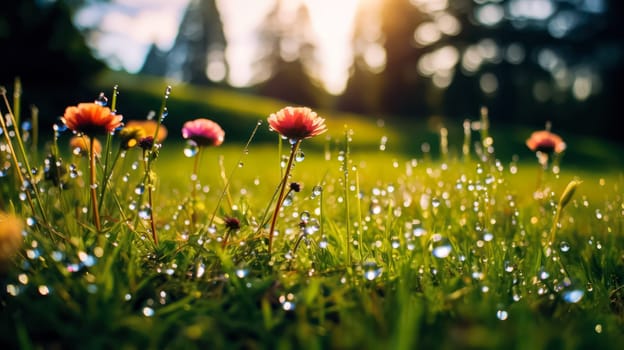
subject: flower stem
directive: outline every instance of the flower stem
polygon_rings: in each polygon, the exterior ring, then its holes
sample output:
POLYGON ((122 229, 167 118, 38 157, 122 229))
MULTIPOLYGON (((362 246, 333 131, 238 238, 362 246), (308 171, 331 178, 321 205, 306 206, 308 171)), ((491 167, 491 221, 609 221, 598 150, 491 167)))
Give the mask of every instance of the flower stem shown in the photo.
MULTIPOLYGON (((117 152, 110 166, 109 167, 107 158, 104 163, 104 172, 102 189, 100 193, 99 205, 99 209, 101 210, 104 200, 105 193, 112 174, 114 168, 119 159, 122 152, 121 147, 117 152)), ((106 154, 108 156, 108 150, 106 154)))
POLYGON ((152 236, 155 246, 158 246, 158 238, 155 223, 154 213, 153 206, 153 185, 151 173, 151 154, 152 150, 143 150, 143 157, 146 177, 146 189, 148 193, 148 203, 150 222, 150 227, 152 234, 152 236))
POLYGON ((150 182, 147 191, 148 189, 148 203, 150 211, 150 225, 152 233, 153 240, 155 245, 158 246, 158 238, 155 223, 154 212, 153 208, 152 191, 151 179, 150 182))
POLYGON ((97 202, 96 179, 96 172, 95 153, 94 146, 95 142, 95 138, 91 136, 90 141, 90 154, 89 152, 90 160, 90 166, 89 164, 90 172, 90 187, 92 207, 95 225, 98 232, 101 231, 101 226, 98 206, 97 202))
POLYGON ((199 182, 198 170, 200 157, 202 153, 202 147, 199 147, 196 155, 195 156, 193 169, 192 176, 191 201, 191 210, 192 208, 191 217, 191 227, 194 228, 197 217, 196 210, 195 212, 196 204, 196 189, 199 182))
POLYGON ((270 229, 269 233, 269 237, 268 254, 271 255, 274 230, 277 219, 278 214, 282 204, 284 197, 286 185, 295 155, 297 153, 301 140, 297 140, 292 146, 290 156, 281 182, 281 186, 278 198, 274 212, 272 217, 270 229))

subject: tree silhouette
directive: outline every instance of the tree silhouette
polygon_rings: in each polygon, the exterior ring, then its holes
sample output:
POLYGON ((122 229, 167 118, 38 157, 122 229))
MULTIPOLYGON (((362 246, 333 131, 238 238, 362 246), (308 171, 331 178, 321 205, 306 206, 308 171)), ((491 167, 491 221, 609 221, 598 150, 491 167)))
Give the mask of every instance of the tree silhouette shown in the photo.
POLYGON ((316 83, 310 78, 309 67, 315 63, 314 53, 315 47, 310 36, 311 26, 309 15, 306 6, 300 5, 291 17, 282 20, 281 11, 283 11, 283 1, 277 0, 273 9, 269 12, 259 28, 260 52, 253 66, 260 67, 259 71, 269 76, 264 80, 251 89, 262 95, 283 99, 296 104, 311 106, 318 106, 322 92, 316 83))
POLYGON ((214 0, 192 0, 187 7, 174 44, 170 50, 163 52, 154 45, 150 48, 141 72, 147 74, 171 77, 194 84, 207 85, 222 81, 227 74, 227 66, 224 56, 224 52, 226 44, 222 23, 214 0))

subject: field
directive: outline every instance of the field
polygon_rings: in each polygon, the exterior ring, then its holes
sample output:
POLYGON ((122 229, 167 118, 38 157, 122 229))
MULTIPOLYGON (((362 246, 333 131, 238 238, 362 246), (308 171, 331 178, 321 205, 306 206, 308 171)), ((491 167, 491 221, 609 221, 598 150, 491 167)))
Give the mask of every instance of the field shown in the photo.
MULTIPOLYGON (((616 348, 624 339, 624 211, 622 161, 616 148, 603 140, 566 136, 567 150, 542 167, 524 142, 532 130, 497 129, 497 124, 475 116, 466 138, 461 125, 449 125, 449 138, 420 125, 406 125, 403 129, 342 115, 327 119, 328 132, 297 143, 300 147, 291 158, 291 143, 268 130, 267 114, 238 112, 246 118, 225 120, 216 115, 211 119, 223 125, 227 135, 222 145, 186 146, 169 115, 176 111, 165 99, 154 120, 170 128, 167 139, 137 146, 124 144, 121 132, 101 138, 103 150, 98 158, 86 141, 81 154, 67 145, 73 133, 59 124, 55 135, 42 135, 47 145, 32 145, 33 131, 14 127, 16 120, 3 126, 1 146, 0 209, 25 225, 19 228, 23 241, 9 260, 3 258, 0 292, 0 343, 3 348, 285 348, 360 348, 539 349, 616 348), (279 201, 282 182, 286 193, 279 201), (274 222, 274 239, 268 238, 274 222)), ((6 221, 0 228, 0 244, 6 244, 10 229, 6 221)), ((258 109, 277 108, 273 101, 258 109)), ((122 84, 119 105, 125 104, 122 84)))

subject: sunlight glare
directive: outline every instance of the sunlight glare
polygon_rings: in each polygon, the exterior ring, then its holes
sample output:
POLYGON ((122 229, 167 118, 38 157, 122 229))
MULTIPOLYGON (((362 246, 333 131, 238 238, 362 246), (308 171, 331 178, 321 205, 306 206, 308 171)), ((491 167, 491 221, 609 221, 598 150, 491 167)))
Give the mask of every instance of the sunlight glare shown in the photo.
POLYGON ((352 62, 352 52, 351 45, 355 16, 359 0, 303 0, 309 10, 312 26, 317 36, 318 54, 321 61, 319 77, 330 94, 339 94, 345 89, 348 76, 348 69, 352 62))

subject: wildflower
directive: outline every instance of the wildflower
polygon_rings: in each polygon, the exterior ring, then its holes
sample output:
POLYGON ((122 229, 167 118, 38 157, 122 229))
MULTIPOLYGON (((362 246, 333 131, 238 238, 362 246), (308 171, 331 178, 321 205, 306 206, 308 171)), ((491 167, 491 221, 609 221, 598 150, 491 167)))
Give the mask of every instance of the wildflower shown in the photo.
POLYGON ((240 220, 234 217, 226 217, 224 220, 225 228, 226 226, 227 230, 226 234, 223 239, 222 243, 222 247, 225 248, 227 244, 228 240, 232 233, 237 232, 240 228, 240 220))
POLYGON ((141 138, 138 143, 139 147, 143 149, 144 151, 152 149, 152 148, 154 144, 154 138, 151 136, 147 136, 142 138, 141 138))
POLYGON ((146 136, 145 130, 140 127, 136 126, 129 126, 129 122, 119 133, 119 137, 121 141, 121 147, 126 150, 134 147, 138 145, 140 139, 146 136))
POLYGON ((221 127, 218 124, 211 120, 203 118, 199 118, 185 123, 182 129, 182 138, 191 140, 199 146, 220 146, 223 142, 225 133, 221 127))
POLYGON ((529 149, 534 152, 540 152, 548 154, 552 154, 553 152, 558 154, 563 152, 566 148, 566 144, 559 135, 550 132, 546 130, 542 130, 540 131, 536 131, 531 134, 530 138, 526 140, 526 144, 529 149))
MULTIPOLYGON (((69 143, 73 154, 80 156, 88 154, 91 140, 88 136, 82 135, 84 136, 74 136, 70 139, 69 143)), ((96 156, 98 156, 101 154, 102 146, 98 140, 94 138, 93 141, 93 151, 96 156)))
POLYGON ((282 109, 277 112, 270 115, 268 121, 270 128, 283 136, 293 140, 300 140, 321 134, 327 131, 324 118, 318 116, 317 113, 306 107, 291 107, 289 106, 282 109))
POLYGON ((97 103, 81 103, 76 106, 71 106, 66 108, 64 115, 61 120, 68 128, 76 133, 86 134, 92 136, 96 134, 111 133, 117 128, 121 126, 122 116, 112 113, 110 109, 97 103))
POLYGON ((0 212, 0 267, 4 268, 4 267, 17 252, 23 243, 23 239, 22 232, 24 227, 21 219, 14 215, 2 212, 0 212))
MULTIPOLYGON (((159 143, 165 140, 168 134, 167 128, 162 124, 159 126, 157 122, 153 120, 130 120, 125 124, 125 128, 140 129, 143 135, 140 137, 151 136, 159 143)), ((141 138, 139 137, 137 141, 141 138)))
POLYGON ((233 217, 226 217, 224 220, 225 225, 228 230, 236 230, 240 229, 240 222, 237 218, 233 217))
POLYGON ((300 192, 301 188, 301 186, 300 184, 296 182, 292 182, 291 184, 290 182, 290 190, 296 192, 300 192))
MULTIPOLYGON (((285 190, 295 156, 303 139, 309 138, 323 133, 327 131, 324 118, 318 116, 317 113, 306 107, 292 107, 288 106, 283 108, 277 112, 272 114, 268 118, 268 122, 272 130, 287 138, 291 141, 291 150, 288 162, 280 184, 279 194, 272 217, 269 231, 268 250, 269 255, 271 254, 274 231, 279 211, 285 198, 285 190)), ((298 192, 301 188, 298 183, 290 183, 290 191, 298 192)))
MULTIPOLYGON (((211 120, 203 118, 199 118, 191 121, 187 121, 183 126, 182 131, 183 138, 198 146, 198 151, 192 155, 195 156, 193 168, 193 184, 191 194, 192 201, 195 206, 196 196, 196 190, 199 184, 198 179, 199 154, 204 146, 220 146, 223 142, 225 133, 222 128, 218 124, 211 120)), ((194 211, 191 217, 191 222, 194 227, 197 214, 194 211)))

